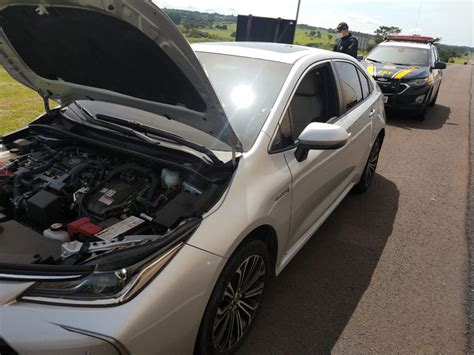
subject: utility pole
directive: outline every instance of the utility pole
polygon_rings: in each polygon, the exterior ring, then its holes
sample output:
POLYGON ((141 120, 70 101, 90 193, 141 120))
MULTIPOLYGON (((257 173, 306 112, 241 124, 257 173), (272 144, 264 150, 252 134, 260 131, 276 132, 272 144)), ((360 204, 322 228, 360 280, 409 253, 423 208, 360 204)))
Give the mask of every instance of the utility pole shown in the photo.
POLYGON ((298 21, 300 8, 301 0, 298 0, 298 3, 296 15, 296 19, 295 20, 297 24, 298 21))
POLYGON ((296 35, 296 26, 298 22, 300 8, 301 0, 298 0, 297 10, 296 14, 295 25, 295 31, 293 41, 293 43, 296 35))

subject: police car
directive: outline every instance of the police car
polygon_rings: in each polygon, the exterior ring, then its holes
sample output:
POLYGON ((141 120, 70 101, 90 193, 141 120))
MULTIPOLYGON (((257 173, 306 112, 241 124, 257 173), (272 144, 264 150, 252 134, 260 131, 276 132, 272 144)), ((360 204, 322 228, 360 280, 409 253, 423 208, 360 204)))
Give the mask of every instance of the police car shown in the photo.
POLYGON ((414 112, 419 120, 424 120, 429 106, 434 106, 437 98, 442 79, 442 69, 446 69, 446 64, 440 60, 436 46, 432 37, 416 35, 388 35, 385 41, 374 48, 362 62, 369 72, 374 78, 384 94, 384 102, 387 108, 398 108, 414 112))

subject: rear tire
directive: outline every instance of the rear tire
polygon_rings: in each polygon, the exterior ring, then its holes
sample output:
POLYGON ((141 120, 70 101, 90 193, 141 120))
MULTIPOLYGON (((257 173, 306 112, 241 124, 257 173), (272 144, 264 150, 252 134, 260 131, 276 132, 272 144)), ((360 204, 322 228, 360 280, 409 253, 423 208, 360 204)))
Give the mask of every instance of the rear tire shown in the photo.
POLYGON ((262 301, 265 283, 271 273, 271 265, 268 250, 264 242, 257 240, 251 240, 237 249, 226 264, 215 286, 207 306, 200 326, 195 349, 195 354, 232 354, 240 346, 252 327, 262 301))
POLYGON ((361 177, 358 183, 354 186, 353 190, 358 193, 362 193, 366 192, 369 188, 375 176, 376 169, 378 162, 380 152, 383 142, 383 137, 380 133, 373 145, 363 172, 361 177))

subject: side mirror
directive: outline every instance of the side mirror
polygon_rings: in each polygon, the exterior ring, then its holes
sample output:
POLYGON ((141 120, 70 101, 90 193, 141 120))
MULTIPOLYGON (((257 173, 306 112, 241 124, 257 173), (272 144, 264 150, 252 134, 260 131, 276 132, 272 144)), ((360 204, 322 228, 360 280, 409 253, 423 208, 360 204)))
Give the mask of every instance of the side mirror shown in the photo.
POLYGON ((433 68, 434 69, 446 69, 447 65, 445 62, 437 61, 439 62, 436 62, 433 68))
POLYGON ((299 143, 295 153, 296 160, 300 162, 306 159, 308 154, 309 150, 329 150, 338 149, 344 146, 347 142, 349 138, 349 135, 345 129, 339 126, 331 124, 316 122, 312 122, 303 131, 298 138, 299 143))

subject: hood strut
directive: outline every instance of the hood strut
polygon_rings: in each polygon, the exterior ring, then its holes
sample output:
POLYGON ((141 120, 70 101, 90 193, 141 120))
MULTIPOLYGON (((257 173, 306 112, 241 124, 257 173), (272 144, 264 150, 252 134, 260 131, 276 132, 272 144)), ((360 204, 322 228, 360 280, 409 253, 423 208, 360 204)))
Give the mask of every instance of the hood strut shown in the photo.
POLYGON ((50 116, 52 112, 51 112, 49 100, 49 94, 42 94, 41 91, 39 93, 43 100, 45 110, 48 116, 50 116))

